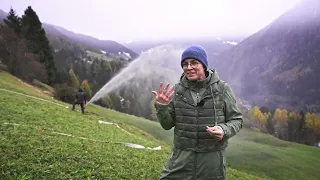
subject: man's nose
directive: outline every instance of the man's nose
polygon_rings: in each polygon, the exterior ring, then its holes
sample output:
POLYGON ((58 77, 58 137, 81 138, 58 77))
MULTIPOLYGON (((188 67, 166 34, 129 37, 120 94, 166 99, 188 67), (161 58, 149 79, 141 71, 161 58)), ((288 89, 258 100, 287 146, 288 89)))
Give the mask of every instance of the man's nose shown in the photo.
POLYGON ((188 71, 189 70, 193 69, 192 65, 189 63, 187 66, 188 71))

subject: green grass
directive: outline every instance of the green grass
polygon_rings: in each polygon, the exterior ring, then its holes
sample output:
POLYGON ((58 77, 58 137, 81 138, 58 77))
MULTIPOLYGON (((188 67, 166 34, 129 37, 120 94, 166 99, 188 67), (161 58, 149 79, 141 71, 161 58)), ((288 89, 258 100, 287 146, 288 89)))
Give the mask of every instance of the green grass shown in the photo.
POLYGON ((51 93, 55 92, 54 91, 54 88, 53 88, 50 86, 39 81, 35 79, 34 79, 32 83, 32 85, 41 89, 42 90, 47 91, 51 93))
POLYGON ((227 152, 227 156, 229 163, 229 167, 230 167, 259 176, 267 176, 274 179, 318 179, 320 176, 320 149, 303 145, 280 140, 273 137, 272 136, 246 130, 243 130, 235 137, 230 140, 230 144, 227 152))
POLYGON ((115 122, 121 123, 125 123, 136 127, 144 131, 149 134, 150 134, 157 139, 168 145, 172 145, 173 143, 173 129, 167 131, 162 129, 159 123, 134 116, 125 114, 119 113, 111 109, 106 109, 99 106, 92 106, 94 107, 90 107, 90 111, 103 116, 111 118, 115 120, 115 122))
MULTIPOLYGON (((7 92, 1 90, 0 103, 0 179, 158 179, 161 170, 170 153, 173 131, 164 131, 158 123, 93 105, 87 106, 87 112, 84 116, 79 112, 66 108, 67 104, 59 102, 65 106, 59 106, 35 99, 7 92), (148 147, 154 147, 161 146, 162 150, 158 151, 131 148, 117 143, 119 142, 126 142, 139 144, 148 147), (99 120, 116 123, 130 134, 113 125, 98 124, 99 120), (72 136, 61 135, 57 133, 64 133, 72 136)), ((300 145, 279 140, 273 137, 243 129, 237 136, 231 139, 227 151, 227 179, 249 180, 254 179, 315 179, 319 178, 320 156, 320 149, 300 145)), ((28 86, 6 73, 0 73, 0 87, 51 100, 51 98, 39 93, 32 87, 28 86)))
POLYGON ((3 93, 0 97, 0 106, 5 108, 1 108, 0 112, 2 116, 0 130, 1 154, 0 158, 1 166, 1 179, 11 178, 50 179, 62 179, 66 178, 79 179, 90 178, 105 179, 106 177, 112 179, 122 179, 129 176, 133 179, 141 179, 148 177, 156 178, 169 152, 169 148, 165 146, 163 151, 153 151, 140 149, 136 149, 117 144, 117 142, 126 142, 139 144, 148 147, 155 147, 160 144, 157 140, 147 135, 138 129, 124 124, 118 124, 123 128, 134 135, 130 135, 113 125, 98 124, 98 120, 108 121, 108 119, 91 114, 82 115, 76 111, 74 112, 69 109, 49 104, 45 102, 7 93, 3 93), (57 134, 54 132, 69 134, 75 137, 71 137, 57 134), (13 123, 18 125, 4 124, 6 123, 13 123), (80 139, 82 137, 89 139, 80 139))
MULTIPOLYGON (((30 95, 48 100, 52 100, 52 98, 48 96, 40 90, 40 89, 30 85, 13 76, 6 72, 1 72, 0 70, 0 88, 13 91, 16 92, 25 94, 30 95)), ((59 102, 60 103, 59 101, 55 101, 55 102, 59 102)))

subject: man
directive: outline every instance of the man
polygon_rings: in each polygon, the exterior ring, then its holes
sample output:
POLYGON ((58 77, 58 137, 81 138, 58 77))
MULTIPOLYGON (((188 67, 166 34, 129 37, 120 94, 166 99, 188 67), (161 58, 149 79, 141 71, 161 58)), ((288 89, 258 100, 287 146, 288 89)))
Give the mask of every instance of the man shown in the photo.
POLYGON ((76 109, 75 108, 75 105, 78 104, 81 106, 81 110, 82 114, 84 114, 84 110, 86 102, 86 98, 85 94, 81 88, 80 87, 76 95, 76 101, 74 102, 72 110, 76 109))
POLYGON ((160 175, 160 179, 181 179, 185 180, 190 179, 226 179, 226 165, 225 150, 228 144, 228 139, 234 136, 242 127, 243 120, 242 115, 238 107, 232 90, 228 84, 218 78, 217 70, 208 70, 207 52, 201 46, 197 45, 191 45, 182 53, 181 60, 181 65, 183 72, 179 82, 173 87, 169 88, 169 83, 162 89, 164 84, 160 83, 160 87, 158 92, 152 91, 155 96, 156 100, 155 106, 157 111, 157 118, 164 130, 168 130, 174 127, 174 146, 172 152, 165 165, 160 175))

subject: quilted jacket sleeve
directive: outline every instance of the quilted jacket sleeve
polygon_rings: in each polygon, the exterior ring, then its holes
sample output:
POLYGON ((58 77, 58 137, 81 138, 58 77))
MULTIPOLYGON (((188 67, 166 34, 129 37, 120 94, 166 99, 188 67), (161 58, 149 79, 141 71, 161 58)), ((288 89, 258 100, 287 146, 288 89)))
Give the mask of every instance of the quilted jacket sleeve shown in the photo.
POLYGON ((172 100, 168 105, 163 105, 156 102, 155 105, 157 118, 163 129, 168 130, 174 127, 175 121, 175 113, 174 108, 172 100))
POLYGON ((235 96, 230 86, 226 83, 225 86, 224 97, 225 107, 225 111, 226 119, 225 123, 223 123, 217 124, 223 129, 225 136, 225 138, 230 138, 233 136, 242 129, 243 122, 243 118, 242 114, 237 105, 236 101, 235 96))

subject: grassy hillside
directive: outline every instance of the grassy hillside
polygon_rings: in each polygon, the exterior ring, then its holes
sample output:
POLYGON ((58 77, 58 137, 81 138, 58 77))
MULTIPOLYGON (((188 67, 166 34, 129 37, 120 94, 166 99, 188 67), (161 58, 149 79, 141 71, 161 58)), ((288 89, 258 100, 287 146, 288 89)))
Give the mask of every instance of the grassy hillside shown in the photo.
MULTIPOLYGON (((41 98, 48 100, 52 100, 52 97, 50 97, 42 90, 24 82, 17 78, 11 75, 6 72, 2 71, 0 71, 0 88, 2 89, 14 91, 14 92, 26 94, 41 98)), ((54 102, 58 102, 60 101, 56 101, 54 102)))
MULTIPOLYGON (((1 90, 0 103, 0 112, 1 116, 0 123, 0 179, 97 179, 158 179, 160 171, 170 153, 170 146, 165 143, 165 138, 161 142, 146 132, 126 123, 131 119, 134 121, 144 121, 141 119, 109 110, 102 111, 102 108, 89 105, 88 112, 84 115, 76 111, 72 111, 68 108, 70 105, 55 100, 55 104, 22 95, 23 94, 33 95, 53 102, 52 98, 40 93, 40 89, 30 86, 5 73, 0 72, 0 86, 1 90), (147 147, 156 147, 161 146, 161 150, 136 149, 122 145, 121 142, 135 143, 147 147), (114 125, 99 124, 99 121, 112 122, 116 122, 121 128, 114 125), (2 90, 6 89, 21 93, 17 94, 2 90), (105 114, 99 114, 103 111, 105 114)), ((258 177, 234 169, 228 168, 228 179, 259 179, 258 177)))
POLYGON ((90 111, 94 111, 94 112, 103 116, 106 116, 113 119, 118 122, 126 123, 126 124, 134 126, 153 136, 154 137, 159 140, 162 141, 168 145, 172 145, 173 143, 173 129, 166 131, 162 129, 159 123, 152 121, 147 120, 134 116, 126 114, 118 113, 116 111, 109 109, 105 109, 98 106, 92 106, 94 107, 90 107, 90 111))
POLYGON ((320 149, 295 143, 288 142, 277 139, 269 134, 269 136, 258 132, 255 132, 244 130, 237 136, 230 140, 230 145, 227 151, 227 156, 230 167, 240 170, 244 172, 249 172, 258 176, 265 175, 274 179, 313 179, 319 179, 320 175, 320 149))
MULTIPOLYGON (((229 167, 261 177, 273 179, 281 179, 285 180, 290 179, 318 179, 320 176, 320 149, 318 148, 312 147, 280 140, 272 136, 257 132, 250 131, 246 129, 242 129, 240 133, 229 141, 229 146, 227 150, 227 163, 229 167)), ((109 110, 104 110, 97 108, 101 114, 120 117, 121 121, 131 125, 133 125, 149 133, 158 139, 165 141, 168 144, 172 144, 173 136, 172 137, 173 130, 168 131, 164 131, 157 122, 145 121, 144 120, 133 116, 129 116, 122 114, 116 114, 109 110)))

